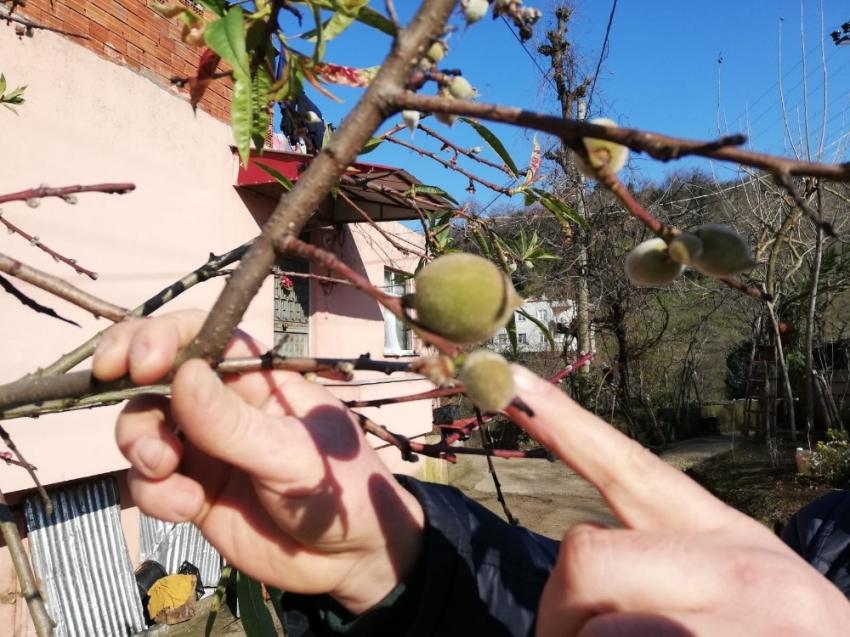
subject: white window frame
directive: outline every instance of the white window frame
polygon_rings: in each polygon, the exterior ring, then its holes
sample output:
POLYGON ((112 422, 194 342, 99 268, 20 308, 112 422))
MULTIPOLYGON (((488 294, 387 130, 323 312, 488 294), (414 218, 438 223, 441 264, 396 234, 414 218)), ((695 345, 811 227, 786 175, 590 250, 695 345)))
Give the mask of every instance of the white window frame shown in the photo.
MULTIPOLYGON (((384 356, 399 357, 420 355, 415 349, 414 332, 408 328, 402 332, 406 335, 407 343, 398 342, 399 329, 402 322, 394 315, 385 308, 382 308, 384 320, 383 332, 384 336, 384 356), (408 345, 410 349, 404 349, 403 345, 408 345)), ((394 276, 406 274, 390 268, 384 268, 384 284, 382 288, 385 293, 392 296, 400 297, 413 291, 413 278, 408 278, 401 282, 395 281, 394 276)))

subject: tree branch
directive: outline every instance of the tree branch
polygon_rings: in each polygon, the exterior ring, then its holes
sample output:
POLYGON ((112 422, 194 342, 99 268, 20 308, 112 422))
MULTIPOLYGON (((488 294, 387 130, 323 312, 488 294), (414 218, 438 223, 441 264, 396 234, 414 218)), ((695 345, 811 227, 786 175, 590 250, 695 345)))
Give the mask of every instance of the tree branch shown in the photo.
POLYGON ((98 298, 68 283, 60 278, 31 267, 5 255, 0 254, 0 271, 35 286, 88 311, 98 318, 102 316, 117 323, 127 317, 129 310, 98 298))
POLYGON ((260 236, 245 256, 216 302, 200 333, 183 352, 177 362, 193 357, 200 357, 212 361, 218 360, 252 299, 256 294, 275 262, 274 240, 287 236, 297 236, 309 217, 338 181, 382 122, 393 112, 392 99, 406 85, 414 65, 434 38, 438 37, 456 4, 455 0, 425 0, 409 26, 397 34, 390 53, 366 93, 332 138, 311 163, 292 189, 282 198, 260 236))
POLYGON ((37 637, 51 637, 53 633, 54 622, 49 615, 40 592, 12 512, 1 490, 0 492, 0 531, 7 546, 20 583, 21 594, 26 601, 36 629, 37 637))
POLYGON ((17 234, 29 242, 31 246, 37 247, 58 261, 65 263, 73 268, 79 274, 84 274, 94 281, 100 276, 95 272, 89 270, 78 265, 75 259, 68 258, 56 252, 50 248, 44 245, 38 237, 29 234, 21 229, 17 226, 6 219, 1 210, 0 212, 0 223, 6 226, 9 232, 17 234))
MULTIPOLYGON (((135 185, 131 183, 105 183, 85 186, 78 185, 55 188, 44 186, 14 193, 0 195, 0 204, 16 201, 24 201, 52 197, 59 197, 64 199, 69 203, 76 203, 75 199, 68 196, 79 193, 99 192, 107 194, 125 194, 135 190, 135 185)), ((6 19, 8 16, 0 16, 0 19, 6 19)))

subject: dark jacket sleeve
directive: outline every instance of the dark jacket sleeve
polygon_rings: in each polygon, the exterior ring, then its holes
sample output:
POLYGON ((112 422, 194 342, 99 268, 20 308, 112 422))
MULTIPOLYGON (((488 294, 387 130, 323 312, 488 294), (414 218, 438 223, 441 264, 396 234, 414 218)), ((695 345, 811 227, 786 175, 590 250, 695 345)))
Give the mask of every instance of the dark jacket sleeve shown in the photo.
POLYGON ((843 491, 834 491, 816 500, 795 513, 783 531, 782 538, 785 543, 837 586, 846 596, 850 597, 850 493, 843 491))
POLYGON ((389 595, 390 604, 382 603, 364 616, 341 626, 339 613, 327 596, 284 595, 282 620, 289 634, 299 637, 370 634, 415 637, 466 637, 470 635, 486 635, 494 637, 533 636, 540 595, 557 558, 559 542, 535 534, 522 527, 510 525, 456 489, 397 476, 400 483, 420 501, 426 516, 424 553, 410 580, 402 584, 407 593, 395 591, 389 595), (368 631, 358 631, 358 621, 369 626, 368 631), (376 617, 385 619, 382 626, 376 626, 376 617))

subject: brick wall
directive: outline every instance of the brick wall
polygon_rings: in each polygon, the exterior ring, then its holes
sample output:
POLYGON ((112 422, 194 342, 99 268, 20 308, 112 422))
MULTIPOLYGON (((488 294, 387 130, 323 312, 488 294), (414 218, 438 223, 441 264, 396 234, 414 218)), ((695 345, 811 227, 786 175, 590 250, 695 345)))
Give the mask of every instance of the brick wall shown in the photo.
MULTIPOLYGON (((26 0, 25 6, 17 8, 16 12, 39 24, 86 36, 90 39, 70 38, 75 42, 102 57, 126 66, 168 89, 173 86, 169 79, 173 77, 195 76, 201 48, 185 45, 181 39, 181 23, 176 19, 166 19, 149 8, 146 0, 26 0)), ((199 106, 215 118, 229 123, 229 106, 232 92, 230 79, 224 78, 212 82, 199 106)))

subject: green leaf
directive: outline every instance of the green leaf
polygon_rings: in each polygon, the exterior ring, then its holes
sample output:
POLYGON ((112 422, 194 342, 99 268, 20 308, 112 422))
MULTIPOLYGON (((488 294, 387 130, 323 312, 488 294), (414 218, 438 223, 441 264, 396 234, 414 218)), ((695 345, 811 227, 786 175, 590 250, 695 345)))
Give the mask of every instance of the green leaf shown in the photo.
POLYGON ((501 244, 502 238, 488 228, 486 228, 488 236, 490 239, 493 245, 502 269, 507 276, 510 277, 510 268, 505 254, 501 244))
POLYGON ((538 189, 532 189, 532 191, 542 205, 564 223, 569 220, 579 225, 589 231, 591 228, 587 221, 579 214, 553 195, 542 190, 538 189))
POLYGON ((384 142, 384 139, 372 137, 366 143, 360 151, 359 155, 363 155, 367 154, 371 152, 384 142))
POLYGON ((454 204, 459 205, 455 199, 441 188, 435 186, 421 185, 415 185, 403 193, 405 195, 414 197, 419 193, 435 195, 441 196, 454 204))
POLYGON ((264 600, 260 583, 237 571, 237 596, 239 603, 241 621, 247 637, 278 637, 270 614, 264 600))
POLYGON ((555 347, 555 341, 548 328, 544 323, 521 308, 517 310, 517 311, 533 323, 541 330, 548 342, 551 350, 554 351, 555 347))
POLYGON ((483 236, 478 229, 472 227, 471 232, 483 255, 488 258, 491 257, 491 252, 487 243, 483 236))
POLYGON ((230 8, 222 18, 207 25, 204 36, 206 45, 220 56, 228 64, 233 68, 234 80, 250 78, 248 54, 246 49, 244 19, 244 15, 241 6, 236 5, 230 8))
POLYGON ((259 65, 251 85, 252 112, 251 136, 257 149, 263 149, 265 142, 265 137, 271 122, 271 110, 268 106, 270 99, 269 95, 273 80, 265 65, 259 65))
POLYGON ((219 16, 223 16, 225 12, 225 5, 224 0, 194 0, 199 4, 209 11, 219 16))
POLYGON ((7 104, 3 104, 3 106, 4 106, 15 114, 18 115, 18 113, 16 109, 11 106, 7 104))
POLYGON ((226 588, 231 579, 233 569, 231 565, 226 565, 222 568, 220 577, 214 594, 212 606, 206 622, 204 637, 210 637, 217 615, 220 609, 221 603, 225 593, 226 588))
POLYGON ((7 84, 4 74, 0 74, 0 96, 2 96, 5 92, 5 91, 7 84))
POLYGON ((252 136, 253 112, 252 85, 250 77, 242 78, 234 77, 231 101, 231 122, 235 143, 241 157, 243 166, 247 167, 250 155, 250 144, 252 136))
POLYGON ((317 64, 321 62, 324 56, 325 50, 325 37, 321 19, 321 8, 312 4, 312 10, 316 24, 316 45, 313 53, 312 60, 313 64, 317 64))
POLYGON ((332 40, 346 30, 356 20, 355 16, 347 15, 341 12, 337 12, 324 26, 322 30, 325 40, 328 41, 332 40))
POLYGON ((293 183, 285 176, 276 170, 267 165, 256 162, 255 161, 255 165, 262 169, 272 176, 278 183, 284 187, 284 189, 288 191, 292 189, 293 183))
POLYGON ((282 599, 284 592, 276 588, 266 585, 266 589, 273 607, 281 622, 283 621, 283 616, 282 599))
POLYGON ((519 173, 518 169, 514 161, 509 154, 500 140, 488 129, 476 121, 466 118, 460 117, 460 121, 467 124, 472 127, 503 161, 514 177, 517 177, 519 173))
MULTIPOLYGON (((396 32, 395 28, 391 21, 386 17, 368 6, 362 6, 356 14, 356 20, 379 31, 391 36, 395 36, 396 32)), ((340 8, 338 0, 298 0, 297 4, 306 4, 319 7, 337 12, 338 11, 350 15, 353 11, 340 8)))

